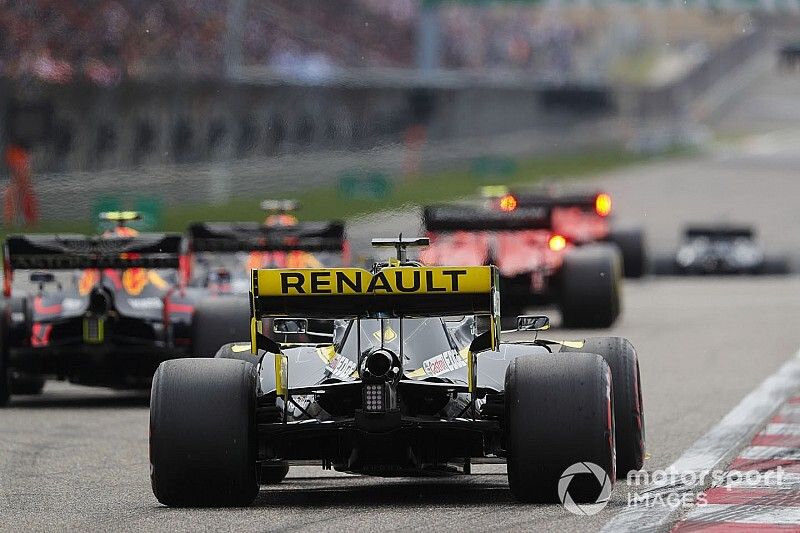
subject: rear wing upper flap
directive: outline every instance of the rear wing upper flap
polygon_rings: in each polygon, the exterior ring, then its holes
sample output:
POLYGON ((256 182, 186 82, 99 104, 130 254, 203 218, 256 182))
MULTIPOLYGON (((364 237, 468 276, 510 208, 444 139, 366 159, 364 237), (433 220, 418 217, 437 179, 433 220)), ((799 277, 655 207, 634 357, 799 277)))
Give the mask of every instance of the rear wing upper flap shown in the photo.
POLYGON ((191 250, 195 252, 277 251, 342 251, 345 238, 344 224, 340 222, 303 222, 290 226, 266 226, 253 222, 206 222, 191 224, 188 231, 191 250))
POLYGON ((499 313, 499 296, 497 292, 497 270, 492 266, 473 267, 390 267, 373 274, 363 269, 353 268, 306 269, 265 269, 253 270, 252 287, 254 318, 261 319, 270 316, 322 318, 391 317, 415 316, 492 315, 499 313))
POLYGON ((182 238, 181 234, 155 233, 142 233, 135 236, 126 237, 112 236, 104 237, 73 234, 47 234, 11 235, 6 238, 4 249, 4 257, 9 268, 16 269, 67 270, 89 268, 177 268, 182 247, 182 238))
POLYGON ((684 230, 684 234, 686 238, 706 237, 725 238, 754 238, 755 232, 753 228, 745 226, 731 226, 693 225, 687 226, 684 230))
POLYGON ((553 208, 559 208, 576 207, 586 209, 594 209, 596 200, 600 192, 595 191, 589 192, 552 193, 531 191, 522 191, 518 192, 511 192, 521 207, 545 206, 553 208))
POLYGON ((446 204, 425 207, 423 214, 423 222, 426 230, 434 232, 441 231, 471 231, 548 229, 552 227, 551 217, 552 211, 548 205, 526 206, 518 206, 512 211, 503 211, 499 209, 490 209, 482 205, 474 204, 446 204))

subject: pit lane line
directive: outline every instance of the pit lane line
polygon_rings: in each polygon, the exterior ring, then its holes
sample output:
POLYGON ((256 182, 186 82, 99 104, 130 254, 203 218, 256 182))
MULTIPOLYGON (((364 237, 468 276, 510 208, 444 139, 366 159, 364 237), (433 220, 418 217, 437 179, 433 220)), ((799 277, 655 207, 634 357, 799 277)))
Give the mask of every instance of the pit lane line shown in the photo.
MULTIPOLYGON (((678 473, 698 473, 724 469, 739 449, 747 444, 775 411, 800 389, 800 349, 794 356, 750 393, 715 426, 688 448, 666 471, 678 473)), ((651 502, 629 505, 604 525, 600 533, 667 531, 683 510, 681 506, 672 506, 662 499, 651 502)), ((666 479, 662 482, 649 485, 638 490, 639 493, 654 496, 670 494, 695 494, 703 491, 711 481, 710 476, 694 476, 698 480, 691 484, 666 479)))

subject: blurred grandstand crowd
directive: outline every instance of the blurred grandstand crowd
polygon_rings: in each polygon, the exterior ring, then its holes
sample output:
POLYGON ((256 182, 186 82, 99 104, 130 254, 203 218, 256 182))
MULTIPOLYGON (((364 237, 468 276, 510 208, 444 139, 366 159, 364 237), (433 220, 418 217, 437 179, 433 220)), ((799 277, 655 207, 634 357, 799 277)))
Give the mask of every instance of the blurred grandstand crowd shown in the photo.
MULTIPOLYGON (((296 74, 321 77, 337 67, 409 67, 414 65, 416 24, 421 6, 420 0, 330 0, 314 2, 275 0, 0 0, 0 76, 15 79, 33 78, 56 84, 84 80, 100 85, 113 85, 123 78, 152 71, 174 72, 178 69, 191 74, 215 74, 223 72, 227 46, 232 42, 240 42, 241 62, 296 74), (229 12, 240 6, 238 19, 229 12)), ((568 74, 582 63, 596 64, 601 35, 627 39, 623 46, 637 47, 650 30, 627 21, 625 35, 607 31, 609 26, 600 22, 596 12, 588 16, 569 16, 538 4, 500 3, 475 4, 450 2, 440 5, 441 67, 476 70, 502 68, 568 74)))

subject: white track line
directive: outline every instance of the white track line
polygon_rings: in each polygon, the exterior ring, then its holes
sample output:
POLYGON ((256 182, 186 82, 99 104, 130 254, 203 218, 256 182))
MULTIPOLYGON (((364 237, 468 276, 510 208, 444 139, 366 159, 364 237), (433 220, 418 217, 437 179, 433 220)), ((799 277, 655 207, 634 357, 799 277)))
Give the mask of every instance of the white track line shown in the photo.
POLYGON ((800 507, 786 506, 756 505, 716 504, 706 504, 692 509, 686 516, 687 521, 698 521, 707 522, 709 526, 721 523, 732 522, 744 524, 795 525, 800 524, 800 507))
POLYGON ((764 435, 777 435, 796 436, 800 436, 800 424, 786 423, 770 423, 761 434, 764 435))
MULTIPOLYGON (((800 388, 800 350, 796 355, 749 394, 715 426, 693 444, 666 471, 683 473, 711 471, 724 468, 737 450, 746 445, 772 414, 800 388)), ((657 501, 643 505, 629 505, 603 526, 601 532, 666 531, 674 522, 682 508, 657 501)), ((635 489, 639 494, 648 493, 654 495, 697 493, 702 491, 711 480, 709 475, 705 480, 691 485, 665 482, 635 489)))

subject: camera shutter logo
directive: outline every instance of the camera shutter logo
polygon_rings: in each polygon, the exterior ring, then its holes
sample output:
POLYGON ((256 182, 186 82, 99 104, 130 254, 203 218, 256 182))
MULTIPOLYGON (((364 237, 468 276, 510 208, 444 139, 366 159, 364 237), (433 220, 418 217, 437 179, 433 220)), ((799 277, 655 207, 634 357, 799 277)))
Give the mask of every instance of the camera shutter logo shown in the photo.
POLYGON ((596 464, 591 462, 574 463, 563 472, 558 484, 558 495, 561 502, 565 509, 573 514, 578 515, 590 516, 596 514, 607 506, 612 489, 612 484, 603 468, 596 464), (594 503, 577 504, 573 499, 569 493, 569 486, 574 476, 580 474, 590 474, 594 475, 601 487, 601 491, 594 503))

